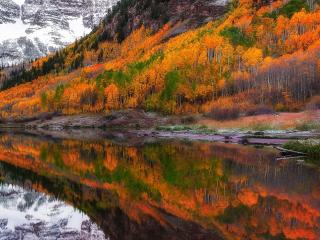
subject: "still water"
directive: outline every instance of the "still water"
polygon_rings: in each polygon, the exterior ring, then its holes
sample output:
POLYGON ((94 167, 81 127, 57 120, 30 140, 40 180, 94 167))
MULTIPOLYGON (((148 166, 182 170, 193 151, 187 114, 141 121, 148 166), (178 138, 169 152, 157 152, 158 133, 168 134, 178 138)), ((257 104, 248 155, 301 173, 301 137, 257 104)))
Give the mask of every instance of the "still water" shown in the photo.
POLYGON ((261 148, 229 144, 191 141, 150 139, 104 138, 85 140, 79 140, 68 138, 5 133, 0 135, 0 240, 27 239, 190 239, 320 239, 320 172, 318 168, 291 161, 275 161, 279 154, 275 149, 267 147, 261 148))

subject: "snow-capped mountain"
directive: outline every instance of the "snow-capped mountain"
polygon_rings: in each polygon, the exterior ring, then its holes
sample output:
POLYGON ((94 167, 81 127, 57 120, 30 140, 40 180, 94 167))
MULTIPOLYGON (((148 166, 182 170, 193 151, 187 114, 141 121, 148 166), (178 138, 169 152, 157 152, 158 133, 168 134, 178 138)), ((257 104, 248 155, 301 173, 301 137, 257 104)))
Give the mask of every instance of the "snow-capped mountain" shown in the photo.
POLYGON ((17 63, 22 61, 39 57, 72 43, 76 39, 88 34, 92 29, 106 14, 108 9, 112 7, 118 0, 0 0, 0 64, 6 64, 17 63))
POLYGON ((34 240, 39 239, 62 239, 77 240, 88 239, 103 240, 108 239, 95 223, 91 222, 88 216, 73 208, 73 207, 44 194, 37 192, 27 190, 17 186, 5 184, 0 186, 0 240, 26 239, 30 239, 34 240))

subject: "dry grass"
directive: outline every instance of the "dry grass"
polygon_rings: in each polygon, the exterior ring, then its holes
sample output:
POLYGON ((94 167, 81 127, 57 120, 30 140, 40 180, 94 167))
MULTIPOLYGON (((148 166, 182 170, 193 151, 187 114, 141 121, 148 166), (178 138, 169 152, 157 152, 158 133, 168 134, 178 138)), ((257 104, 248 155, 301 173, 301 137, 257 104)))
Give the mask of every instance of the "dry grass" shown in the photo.
MULTIPOLYGON (((316 111, 307 111, 296 113, 290 113, 268 114, 256 116, 246 116, 235 120, 221 121, 214 120, 207 118, 200 119, 197 124, 204 125, 210 128, 223 129, 221 128, 231 129, 229 128, 252 129, 256 130, 279 129, 298 129, 307 125, 314 126, 315 129, 317 124, 312 124, 315 123, 320 122, 320 110, 316 111)), ((309 128, 305 130, 310 130, 309 128)))

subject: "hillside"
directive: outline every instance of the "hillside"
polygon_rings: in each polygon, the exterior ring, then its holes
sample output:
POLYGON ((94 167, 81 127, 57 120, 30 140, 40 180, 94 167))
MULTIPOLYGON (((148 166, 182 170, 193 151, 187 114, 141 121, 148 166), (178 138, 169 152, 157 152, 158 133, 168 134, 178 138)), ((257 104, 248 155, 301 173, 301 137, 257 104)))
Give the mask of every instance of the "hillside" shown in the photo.
POLYGON ((91 65, 98 62, 102 62, 106 60, 102 48, 99 52, 99 44, 106 41, 120 43, 130 34, 143 26, 149 29, 153 34, 160 30, 167 22, 171 25, 176 25, 176 28, 166 37, 169 38, 187 31, 192 28, 195 28, 221 16, 226 12, 226 2, 215 0, 204 0, 200 1, 188 0, 179 1, 175 0, 165 1, 133 0, 118 1, 108 13, 100 26, 96 27, 91 34, 75 42, 74 46, 68 47, 59 51, 55 54, 47 59, 40 59, 44 64, 33 64, 33 66, 27 63, 7 68, 0 75, 0 81, 1 89, 7 89, 20 83, 27 82, 51 72, 59 72, 62 70, 69 72, 81 67, 91 65), (85 51, 91 51, 93 55, 97 55, 93 58, 84 60, 84 55, 85 51))
POLYGON ((240 0, 229 3, 228 12, 222 17, 218 18, 217 10, 226 8, 206 1, 179 1, 132 1, 122 0, 108 15, 103 23, 88 36, 54 55, 34 62, 32 68, 19 72, 4 86, 8 89, 0 93, 1 119, 11 119, 33 117, 43 113, 54 112, 65 114, 92 113, 104 113, 111 110, 126 109, 142 109, 173 114, 196 113, 209 113, 216 116, 223 115, 231 118, 235 115, 252 111, 295 111, 304 109, 306 105, 312 108, 318 108, 319 104, 320 76, 320 9, 317 2, 299 0, 267 2, 263 1, 240 0), (161 6, 170 6, 171 11, 163 10, 169 15, 164 18, 162 12, 156 13, 152 11, 154 3, 158 12, 161 6), (146 3, 146 9, 142 10, 140 3, 146 3), (208 8, 203 6, 212 6, 212 11, 208 8))

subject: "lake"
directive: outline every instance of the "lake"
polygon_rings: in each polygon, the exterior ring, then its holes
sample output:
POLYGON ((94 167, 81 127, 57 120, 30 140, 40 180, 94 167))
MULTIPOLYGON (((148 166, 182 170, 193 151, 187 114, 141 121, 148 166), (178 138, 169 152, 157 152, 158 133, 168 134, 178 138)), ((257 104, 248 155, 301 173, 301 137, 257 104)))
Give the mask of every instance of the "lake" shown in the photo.
POLYGON ((0 240, 23 239, 320 239, 320 168, 294 161, 276 161, 279 154, 273 147, 259 147, 201 141, 171 140, 151 138, 131 138, 122 133, 115 136, 103 136, 93 133, 83 140, 63 133, 54 136, 46 134, 41 135, 30 133, 1 133, 0 138, 0 240))

